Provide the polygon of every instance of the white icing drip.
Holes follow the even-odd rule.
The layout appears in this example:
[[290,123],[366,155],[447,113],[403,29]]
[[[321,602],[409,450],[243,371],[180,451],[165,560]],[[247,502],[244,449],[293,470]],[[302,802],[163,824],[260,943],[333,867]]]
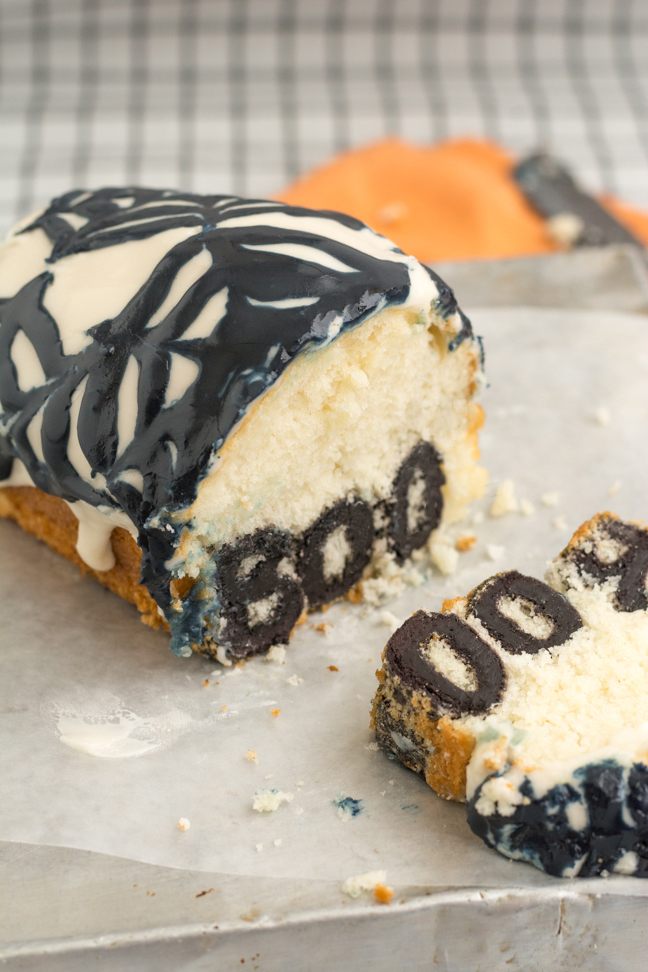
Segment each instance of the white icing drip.
[[170,353],[171,365],[169,377],[165,393],[164,405],[165,409],[182,397],[200,374],[200,365],[194,360],[172,352]]
[[171,440],[166,440],[166,446],[168,450],[171,457],[172,465],[174,469],[176,465],[178,452],[176,444]]
[[227,312],[227,306],[229,290],[226,286],[210,298],[195,319],[178,339],[181,340],[190,340],[209,338]]
[[116,563],[111,541],[112,530],[118,526],[127,530],[136,538],[137,531],[127,514],[108,507],[95,507],[82,501],[69,502],[65,501],[78,520],[78,533],[76,549],[82,560],[91,568],[98,571],[106,571],[112,569]]
[[177,273],[167,296],[159,308],[153,315],[145,327],[148,329],[154,327],[164,319],[193,285],[197,282],[212,265],[212,257],[209,251],[204,248],[183,265]]
[[27,427],[27,438],[36,456],[40,462],[45,462],[42,444],[42,427],[44,415],[45,403],[34,416]]
[[[249,200],[245,202],[223,207],[222,203],[220,204],[223,212],[228,212],[243,208],[249,208],[251,204]],[[255,208],[268,207],[275,208],[283,204],[272,201],[261,201],[252,203]]]
[[[42,229],[38,228],[27,233],[15,236],[10,235],[7,241],[0,249],[0,297],[7,298],[14,296],[22,287],[41,273],[52,269],[45,262],[52,250],[52,243]],[[35,218],[35,214],[24,221],[28,225]]]
[[130,208],[135,200],[136,197],[130,196],[128,197],[121,197],[113,198],[113,202],[119,207],[123,209]]
[[[172,247],[198,233],[201,227],[182,227],[155,234],[145,239],[128,241],[116,246],[108,246],[66,257],[47,267],[54,275],[54,280],[45,293],[44,305],[57,322],[65,355],[78,354],[91,340],[86,332],[88,328],[120,314],[149,278],[157,265]],[[34,272],[30,272],[29,278],[35,276]]]
[[121,456],[134,438],[137,421],[138,409],[137,401],[139,378],[139,365],[135,355],[130,355],[119,388],[117,400],[117,432],[118,440],[117,457]]
[[[132,213],[137,213],[143,210],[151,208],[157,208],[161,206],[167,207],[170,206],[177,206],[185,208],[190,207],[195,207],[196,212],[200,212],[200,206],[194,202],[187,200],[180,200],[165,199],[161,200],[156,200],[142,204],[132,209]],[[131,202],[135,200],[131,197]]]
[[18,388],[25,393],[33,388],[42,386],[47,380],[35,347],[21,328],[16,333],[9,352],[17,373]]
[[[339,272],[355,273],[360,272],[355,268],[351,267],[326,252],[315,247],[303,244],[287,243],[279,243],[277,244],[241,244],[244,249],[255,251],[273,253],[288,256],[300,261],[309,262]],[[219,225],[225,225],[235,220],[229,220]],[[240,217],[241,221],[249,217]]]
[[87,374],[71,395],[71,404],[69,412],[70,428],[67,449],[68,459],[81,477],[87,482],[100,489],[105,482],[104,478],[100,476],[93,477],[93,471],[91,466],[82,450],[78,437],[78,421],[83,397],[88,378]]
[[266,307],[278,309],[286,309],[310,306],[318,302],[321,298],[317,297],[289,298],[273,301],[260,301],[248,296],[247,299],[252,306],[261,307]]

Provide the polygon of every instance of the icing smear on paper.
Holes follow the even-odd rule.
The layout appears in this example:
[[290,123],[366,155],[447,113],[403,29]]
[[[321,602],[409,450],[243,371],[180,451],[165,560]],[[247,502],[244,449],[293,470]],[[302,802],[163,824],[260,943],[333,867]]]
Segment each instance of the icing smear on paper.
[[167,746],[182,734],[194,726],[195,722],[189,714],[175,709],[162,714],[141,716],[115,698],[112,705],[107,705],[105,700],[98,699],[94,701],[86,699],[82,704],[56,704],[53,708],[54,726],[62,744],[83,754],[101,758],[121,758],[142,756]]

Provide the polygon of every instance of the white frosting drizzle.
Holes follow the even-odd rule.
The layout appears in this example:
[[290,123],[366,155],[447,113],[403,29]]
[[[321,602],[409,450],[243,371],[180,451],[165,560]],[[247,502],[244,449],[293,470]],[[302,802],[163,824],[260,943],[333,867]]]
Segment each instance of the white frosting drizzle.
[[203,339],[209,337],[226,314],[229,290],[226,286],[210,298],[195,319],[182,334],[182,340],[188,340]]
[[120,385],[118,393],[117,430],[118,444],[117,457],[121,456],[134,437],[138,413],[137,402],[139,378],[139,365],[137,359],[134,355],[130,355]]
[[169,378],[165,392],[164,407],[168,407],[183,396],[199,375],[200,371],[200,365],[192,359],[172,352],[170,354],[171,364]]
[[204,274],[211,267],[212,261],[211,253],[207,249],[203,249],[179,269],[166,298],[147,324],[147,328],[152,328],[162,321],[179,302],[186,293]]
[[[275,244],[243,244],[243,248],[248,250],[280,254],[311,263],[339,272],[355,273],[359,271],[349,266],[328,253],[317,248],[303,244],[285,243]],[[220,225],[224,225],[235,221],[231,220]],[[249,217],[240,217],[241,221]]]

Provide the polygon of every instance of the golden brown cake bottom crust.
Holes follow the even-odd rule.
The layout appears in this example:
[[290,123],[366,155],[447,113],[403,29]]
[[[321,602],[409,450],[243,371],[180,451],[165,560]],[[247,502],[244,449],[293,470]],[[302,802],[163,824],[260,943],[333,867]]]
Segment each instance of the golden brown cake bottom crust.
[[166,621],[160,616],[156,603],[146,588],[139,583],[141,552],[131,534],[121,527],[113,528],[111,542],[116,562],[114,567],[107,571],[98,571],[91,568],[82,560],[76,550],[78,522],[71,510],[62,499],[44,493],[35,487],[22,486],[18,487],[5,487],[0,489],[0,516],[13,520],[28,532],[76,565],[83,575],[90,575],[106,587],[137,607],[141,614],[142,622],[154,628],[168,628]]

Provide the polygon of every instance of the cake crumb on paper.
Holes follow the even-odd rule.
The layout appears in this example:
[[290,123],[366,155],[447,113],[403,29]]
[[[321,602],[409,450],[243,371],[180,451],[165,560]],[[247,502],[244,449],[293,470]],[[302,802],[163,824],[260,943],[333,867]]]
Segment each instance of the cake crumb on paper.
[[296,686],[304,682],[304,678],[297,676],[297,674],[294,674],[287,679],[287,683],[293,686]]
[[616,480],[610,488],[609,491],[609,496],[613,496],[617,494],[622,485],[620,480]]
[[611,414],[608,408],[601,406],[596,409],[594,416],[596,423],[601,426],[605,427],[609,425],[611,421]]
[[182,831],[188,831],[191,826],[190,822],[186,817],[181,817],[178,821],[177,828]]
[[322,633],[326,635],[331,629],[332,631],[333,625],[329,622],[322,622],[316,626],[315,630]]
[[261,853],[263,850],[263,845],[262,843],[258,843],[255,845],[255,849],[257,853]]
[[277,847],[281,846],[282,842],[282,839],[280,838],[276,838],[278,839],[273,840],[273,844],[276,848]]
[[262,789],[255,792],[253,800],[252,809],[258,812],[271,812],[276,811],[283,802],[290,803],[294,798],[294,794],[280,791],[276,789]]
[[385,885],[386,879],[386,871],[382,870],[369,872],[359,875],[349,877],[343,884],[341,889],[343,893],[353,898],[358,898],[363,891],[373,892],[378,885]]
[[304,786],[304,781],[298,781],[293,784],[297,787],[301,787]]
[[330,665],[326,667],[331,671],[334,672],[338,672],[339,670],[340,669],[336,666],[334,665]]
[[535,512],[535,507],[533,503],[527,499],[522,499],[520,502],[520,511],[522,515],[527,516],[532,516]]
[[272,774],[266,774],[264,778],[267,780],[268,779],[270,779],[274,777],[274,774],[270,773]]
[[479,510],[473,514],[472,519],[472,523],[475,527],[483,523],[485,518],[483,511]]
[[541,497],[541,501],[545,507],[556,507],[560,499],[560,492],[558,491],[544,492]]
[[444,576],[448,576],[456,570],[459,556],[458,552],[452,544],[446,540],[436,540],[429,544],[430,555],[432,562]]
[[282,712],[281,708],[276,708],[278,709],[271,709],[271,715],[276,718]]
[[554,528],[560,531],[564,531],[567,527],[566,519],[564,515],[558,515],[552,520],[552,524]]
[[246,759],[251,762],[258,764],[259,760],[257,752],[249,748],[246,753]]
[[490,508],[490,516],[497,518],[509,513],[519,512],[519,505],[515,493],[515,485],[512,479],[507,479],[502,481],[497,489],[494,499]]
[[286,650],[286,645],[274,645],[269,650],[266,656],[266,661],[271,662],[276,662],[280,664],[285,664]]
[[402,622],[391,612],[387,610],[382,610],[379,614],[380,623],[388,628],[393,633],[400,627]]
[[378,743],[374,741],[375,742],[370,742],[363,747],[367,750],[372,751],[379,751],[379,747]]
[[394,889],[382,883],[377,883],[374,889],[374,896],[377,902],[381,904],[389,904],[394,896]]
[[467,552],[474,547],[477,541],[476,535],[471,533],[462,533],[456,538],[455,545],[456,549],[461,553]]
[[493,544],[486,544],[486,551],[488,558],[492,561],[496,561],[502,558],[505,552],[505,547],[501,545]]
[[227,656],[227,650],[223,645],[218,645],[216,653],[216,660],[221,664],[226,667],[232,667],[232,662]]

